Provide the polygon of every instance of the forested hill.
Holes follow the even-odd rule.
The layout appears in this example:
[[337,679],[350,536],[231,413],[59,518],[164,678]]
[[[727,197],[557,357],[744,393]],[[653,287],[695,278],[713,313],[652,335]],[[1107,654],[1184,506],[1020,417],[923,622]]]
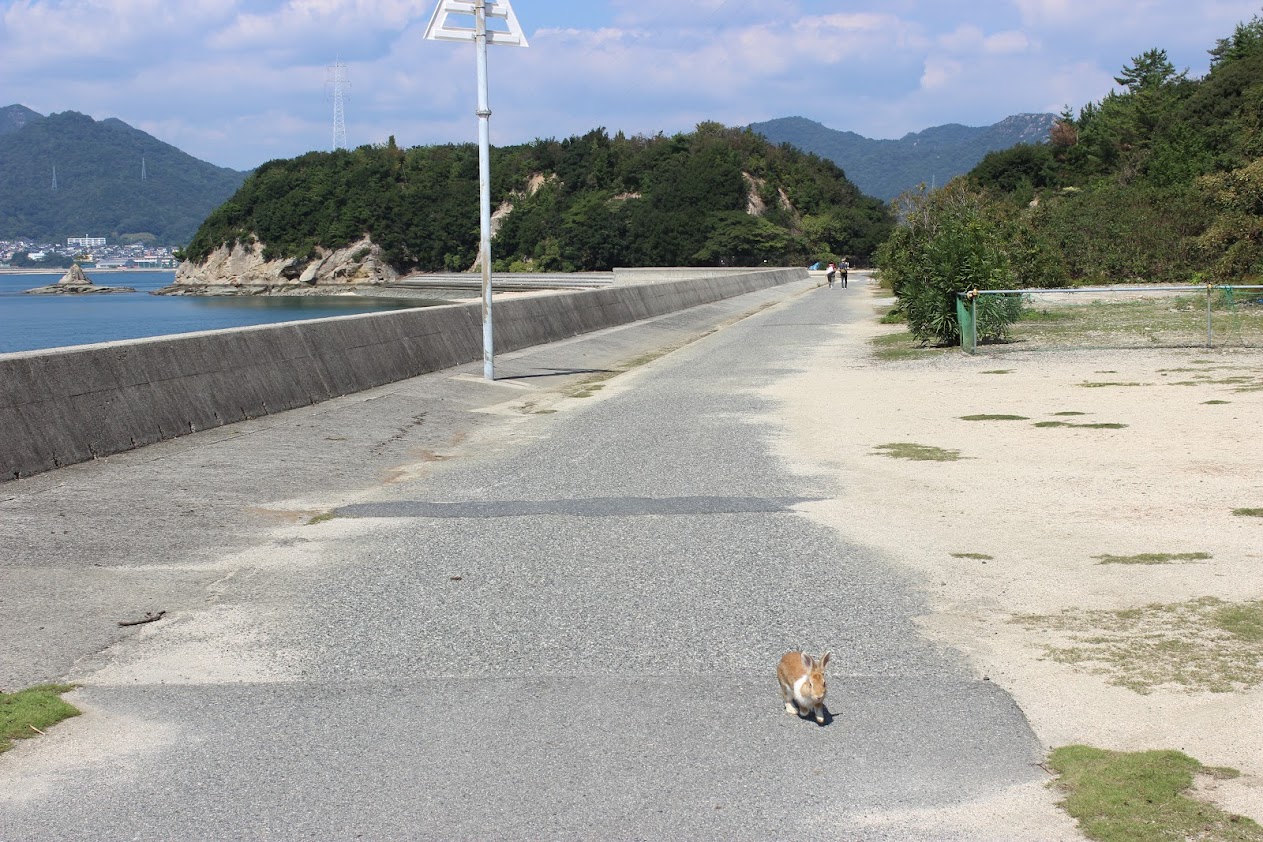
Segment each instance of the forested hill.
[[[492,198],[501,223],[492,248],[496,269],[518,271],[608,270],[616,266],[801,264],[842,256],[865,261],[889,232],[892,224],[884,203],[862,195],[837,166],[814,155],[779,146],[748,130],[706,123],[690,134],[629,137],[600,129],[563,140],[550,139],[492,150]],[[478,252],[478,155],[474,144],[398,148],[392,138],[387,145],[307,155],[263,164],[229,200],[211,214],[186,249],[186,257],[199,262],[223,244],[258,239],[267,258],[313,256],[316,247],[343,247],[368,233],[398,271],[468,271]]]
[[[61,240],[69,236],[103,236],[115,241],[120,235],[149,233],[161,244],[184,244],[208,214],[238,189],[247,174],[203,162],[115,118],[98,121],[80,113],[66,112],[44,116],[16,104],[0,111],[0,239]],[[57,187],[53,190],[54,167]]]
[[0,109],[0,134],[4,134],[22,129],[27,123],[44,118],[43,115],[21,105],[16,104]]
[[1198,79],[1176,70],[1163,49],[1154,48],[1132,58],[1115,78],[1120,88],[1099,101],[1062,115],[1047,143],[991,153],[968,175],[969,188],[982,191],[989,212],[1011,216],[1027,230],[1022,239],[1029,253],[1036,245],[1051,257],[1024,282],[1145,280],[1163,282],[1213,280],[1256,283],[1263,274],[1263,18],[1256,17],[1213,45],[1209,73]]
[[928,185],[944,185],[953,177],[967,172],[990,151],[1006,149],[1021,143],[1038,143],[1045,140],[1057,115],[1040,113],[1013,115],[991,126],[975,127],[953,124],[934,127],[893,140],[869,139],[853,132],[835,130],[803,117],[789,117],[753,124],[749,127],[777,143],[787,143],[833,161],[867,194],[889,200],[923,182]]

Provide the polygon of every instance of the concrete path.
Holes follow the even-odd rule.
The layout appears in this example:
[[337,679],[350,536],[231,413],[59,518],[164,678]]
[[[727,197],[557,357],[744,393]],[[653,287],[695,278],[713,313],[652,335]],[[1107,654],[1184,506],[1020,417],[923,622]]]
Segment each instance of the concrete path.
[[[1041,750],[1012,699],[920,636],[911,620],[924,610],[916,584],[793,509],[834,492],[825,480],[792,475],[773,453],[778,411],[759,390],[803,364],[804,352],[840,323],[870,315],[861,289],[817,289],[814,280],[519,354],[497,366],[508,382],[486,385],[470,370],[436,374],[327,404],[0,486],[0,633],[19,644],[0,652],[0,680],[9,689],[63,675],[84,685],[71,698],[88,713],[0,757],[0,839],[89,839],[818,838],[919,839],[926,829],[882,818],[966,805],[1040,778]],[[833,651],[826,727],[785,715],[775,688],[774,665],[782,651],[796,646]],[[699,336],[699,341],[570,397],[583,375]],[[116,622],[168,609],[158,623],[120,629]]]

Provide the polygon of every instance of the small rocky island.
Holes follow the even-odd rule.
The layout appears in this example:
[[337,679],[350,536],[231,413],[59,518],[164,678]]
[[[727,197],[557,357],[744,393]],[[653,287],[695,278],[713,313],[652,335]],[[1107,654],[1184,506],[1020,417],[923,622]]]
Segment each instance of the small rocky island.
[[86,276],[79,264],[75,263],[67,273],[55,284],[26,290],[26,294],[83,294],[106,293],[128,293],[137,292],[134,288],[124,287],[99,286]]

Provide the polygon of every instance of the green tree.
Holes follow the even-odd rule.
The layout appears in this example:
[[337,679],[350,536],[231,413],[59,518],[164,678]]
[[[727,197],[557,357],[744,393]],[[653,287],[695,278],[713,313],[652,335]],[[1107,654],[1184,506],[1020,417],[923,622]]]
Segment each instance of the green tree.
[[1213,277],[1223,283],[1255,278],[1263,274],[1263,157],[1244,167],[1227,173],[1204,177],[1198,185],[1221,212],[1197,241],[1203,257],[1210,262]]

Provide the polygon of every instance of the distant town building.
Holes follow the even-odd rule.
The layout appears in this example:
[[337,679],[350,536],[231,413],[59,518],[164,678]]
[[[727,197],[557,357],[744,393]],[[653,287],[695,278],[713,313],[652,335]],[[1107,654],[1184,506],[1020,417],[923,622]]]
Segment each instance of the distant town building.
[[72,248],[79,247],[84,249],[105,246],[106,244],[106,238],[102,237],[72,237],[67,239],[67,247]]
[[129,256],[100,258],[95,261],[96,267],[102,269],[127,269],[150,268],[168,269],[175,268],[177,261],[168,255],[146,255],[140,256]]

